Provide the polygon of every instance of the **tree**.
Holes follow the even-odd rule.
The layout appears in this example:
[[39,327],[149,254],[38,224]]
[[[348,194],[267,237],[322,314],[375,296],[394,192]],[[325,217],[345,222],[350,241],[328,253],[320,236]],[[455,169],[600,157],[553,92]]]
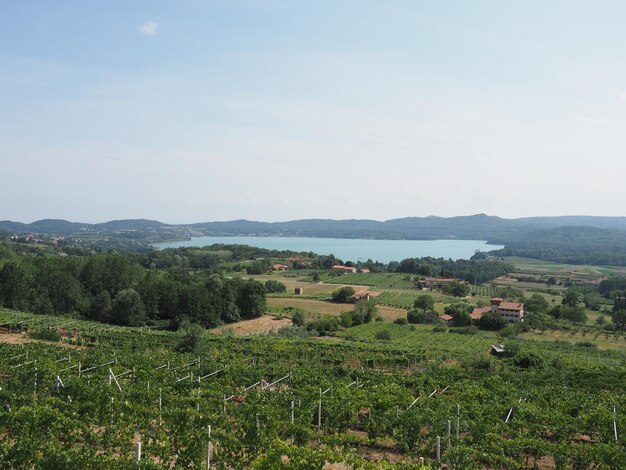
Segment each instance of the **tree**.
[[267,308],[266,301],[266,291],[264,285],[257,281],[252,279],[245,281],[236,280],[236,303],[242,318],[254,318],[262,316],[265,312]]
[[292,318],[292,323],[296,326],[302,327],[305,323],[305,315],[303,311],[298,310],[296,311],[295,311]]
[[471,288],[466,284],[456,281],[454,281],[449,284],[443,288],[444,292],[455,297],[464,297],[468,295]]
[[471,308],[468,304],[460,303],[455,303],[445,307],[444,312],[445,313],[453,317],[454,326],[460,327],[465,326],[471,324],[471,320],[469,314]]
[[426,322],[426,320],[427,316],[425,311],[420,309],[414,309],[407,312],[407,319],[408,323],[417,324],[427,323]]
[[29,288],[29,281],[27,273],[21,266],[14,262],[9,262],[5,264],[0,272],[0,303],[8,308],[25,310],[28,308]]
[[111,321],[112,317],[112,305],[111,298],[107,290],[101,290],[96,296],[91,303],[89,310],[89,317],[94,320],[103,322],[107,322]]
[[626,309],[621,309],[612,313],[612,320],[616,330],[622,330],[626,329]]
[[352,324],[355,325],[370,323],[374,318],[378,311],[375,301],[371,300],[370,301],[362,300],[356,303],[354,310],[350,313],[352,313]]
[[549,309],[549,304],[545,297],[538,293],[534,293],[530,298],[525,300],[525,309],[527,312],[538,313],[546,313]]
[[285,284],[275,280],[268,280],[265,284],[265,288],[268,294],[269,293],[282,293],[286,292],[286,288]]
[[494,331],[498,331],[502,329],[508,325],[508,321],[504,317],[497,313],[493,312],[489,312],[482,316],[478,321],[478,325],[480,329]]
[[353,296],[355,292],[354,288],[349,286],[345,286],[335,290],[331,294],[332,300],[335,302],[345,303],[349,297]]
[[145,307],[139,294],[133,289],[126,289],[119,292],[113,301],[112,308],[112,318],[115,323],[130,326],[137,326],[142,324],[145,320]]
[[626,291],[615,291],[614,294],[614,304],[612,314],[612,321],[616,330],[622,330],[626,329]]
[[179,322],[179,329],[183,329],[184,334],[178,343],[175,348],[176,351],[181,352],[199,353],[200,344],[204,331],[199,325],[190,323],[188,316],[182,316]]
[[420,309],[426,311],[433,311],[435,303],[433,297],[427,294],[423,294],[418,296],[414,303],[414,308]]
[[565,294],[562,300],[562,305],[569,307],[577,307],[579,303],[580,299],[578,293],[572,290],[573,289],[568,289],[565,293]]

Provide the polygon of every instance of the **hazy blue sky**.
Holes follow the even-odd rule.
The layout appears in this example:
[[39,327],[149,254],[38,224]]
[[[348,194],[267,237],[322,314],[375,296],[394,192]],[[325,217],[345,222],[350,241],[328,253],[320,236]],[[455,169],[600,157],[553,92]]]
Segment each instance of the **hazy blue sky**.
[[482,212],[506,217],[567,214],[626,215],[626,1],[316,1],[212,0],[0,1],[0,219],[27,221],[48,217],[90,222],[121,218],[154,218],[172,223],[243,218],[271,221],[313,217],[386,219],[405,216],[460,215]]

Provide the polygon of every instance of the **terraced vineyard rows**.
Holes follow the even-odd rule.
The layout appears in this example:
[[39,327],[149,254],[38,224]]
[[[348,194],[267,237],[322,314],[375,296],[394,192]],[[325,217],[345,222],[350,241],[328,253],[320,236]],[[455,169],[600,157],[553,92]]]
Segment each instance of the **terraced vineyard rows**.
[[400,289],[415,289],[415,276],[405,274],[391,273],[371,273],[367,274],[361,273],[350,273],[337,276],[322,275],[320,279],[327,283],[340,284],[365,285],[379,288]]
[[[0,431],[3,436],[0,464],[3,468],[137,468],[136,445],[141,442],[141,468],[199,468],[206,464],[208,429],[211,425],[211,465],[216,468],[323,468],[326,462],[342,462],[362,468],[395,467],[379,459],[386,453],[406,462],[401,468],[416,468],[419,455],[435,467],[445,462],[458,468],[495,467],[528,468],[547,455],[559,465],[573,465],[577,468],[625,468],[626,460],[622,433],[616,442],[612,428],[626,429],[626,398],[622,390],[626,367],[622,355],[603,353],[585,363],[581,351],[543,350],[530,342],[523,347],[544,359],[544,367],[523,368],[510,359],[492,359],[488,357],[489,340],[481,336],[459,343],[457,335],[412,330],[407,326],[378,323],[350,329],[362,342],[326,342],[269,338],[205,337],[200,355],[172,353],[167,348],[181,339],[178,334],[112,330],[106,340],[107,346],[76,350],[41,344],[0,345]],[[391,344],[367,342],[377,328],[394,328]],[[130,335],[133,341],[115,343],[115,337]],[[438,435],[441,455],[437,458]]]
[[496,295],[495,290],[493,287],[480,285],[476,285],[471,287],[471,293],[476,295],[488,297],[493,297]]

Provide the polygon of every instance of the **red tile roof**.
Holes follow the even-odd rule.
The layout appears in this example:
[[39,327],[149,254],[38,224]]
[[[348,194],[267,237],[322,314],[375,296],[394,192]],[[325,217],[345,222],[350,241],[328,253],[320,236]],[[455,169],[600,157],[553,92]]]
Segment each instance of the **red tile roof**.
[[516,310],[520,311],[524,309],[524,305],[523,303],[515,302],[501,302],[499,306],[500,309],[509,310]]
[[474,320],[479,320],[482,316],[491,311],[491,307],[487,306],[483,307],[475,307],[471,313],[470,318]]
[[439,316],[439,318],[447,322],[448,321],[452,321],[454,318],[450,315],[446,314],[442,314],[444,315]]

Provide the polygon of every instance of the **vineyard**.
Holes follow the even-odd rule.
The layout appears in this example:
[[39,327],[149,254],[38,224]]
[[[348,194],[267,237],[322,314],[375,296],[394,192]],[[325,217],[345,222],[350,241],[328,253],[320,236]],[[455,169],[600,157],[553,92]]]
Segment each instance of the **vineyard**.
[[321,275],[320,278],[325,283],[369,286],[378,288],[399,289],[415,289],[415,276],[406,274],[392,273],[349,273],[338,276],[330,276],[326,274]]
[[[413,308],[415,300],[424,293],[420,292],[395,292],[385,291],[376,297],[377,304],[386,305],[393,307],[401,308],[409,310]],[[452,297],[439,295],[435,295],[431,293],[429,295],[438,303],[452,303]]]
[[[49,344],[0,345],[0,465],[4,468],[207,468],[207,463],[213,468],[321,468],[332,463],[343,463],[354,468],[420,468],[420,456],[427,466],[531,468],[537,463],[545,468],[626,468],[623,431],[626,427],[626,397],[622,388],[626,378],[626,360],[623,352],[593,351],[557,343],[519,342],[516,356],[496,359],[488,355],[490,340],[480,335],[465,337],[380,322],[346,330],[354,341],[289,340],[269,337],[239,338],[205,335],[198,354],[172,353],[182,334],[105,326],[78,321],[1,311],[2,331],[50,328],[60,331],[68,342],[91,346],[79,349]],[[378,330],[391,329],[390,341],[374,341]]]
[[471,291],[472,295],[482,296],[491,298],[496,296],[496,292],[494,288],[490,286],[478,285],[474,285],[471,287]]

